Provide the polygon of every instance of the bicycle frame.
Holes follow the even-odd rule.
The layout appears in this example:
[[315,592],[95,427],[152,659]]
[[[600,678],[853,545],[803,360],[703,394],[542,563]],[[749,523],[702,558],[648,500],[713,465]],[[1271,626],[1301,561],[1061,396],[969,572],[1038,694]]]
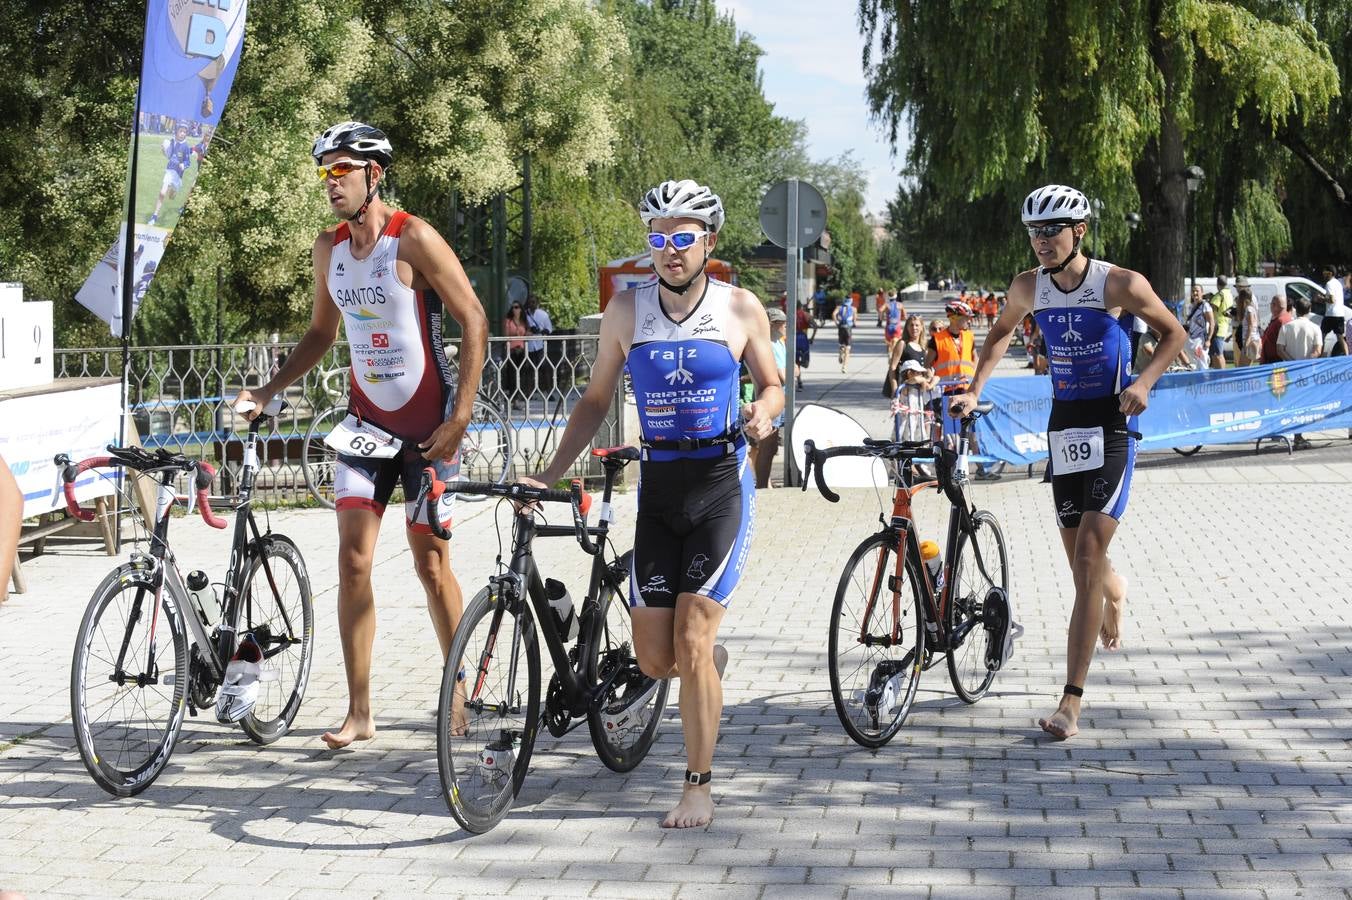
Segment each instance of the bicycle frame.
[[[203,650],[201,656],[215,682],[222,681],[226,664],[234,652],[235,636],[240,618],[244,579],[249,547],[268,538],[259,529],[251,510],[252,492],[258,465],[257,446],[258,419],[251,426],[245,448],[230,560],[226,575],[222,614],[214,643],[200,615],[186,613],[193,608],[189,593],[167,538],[170,519],[169,510],[178,498],[173,483],[177,470],[163,470],[158,487],[155,524],[149,554],[133,553],[132,562],[148,570],[155,586],[155,600],[149,645],[150,661],[154,659],[154,636],[159,610],[166,587],[181,617],[187,624],[192,640]],[[114,672],[121,673],[127,646],[140,609],[134,608]],[[288,631],[287,643],[299,642],[299,638],[290,635],[294,628],[283,604],[277,603]],[[277,591],[276,580],[264,556],[262,564],[275,597]],[[264,648],[264,659],[281,652],[281,647]],[[139,606],[142,598],[139,593],[135,603]]]

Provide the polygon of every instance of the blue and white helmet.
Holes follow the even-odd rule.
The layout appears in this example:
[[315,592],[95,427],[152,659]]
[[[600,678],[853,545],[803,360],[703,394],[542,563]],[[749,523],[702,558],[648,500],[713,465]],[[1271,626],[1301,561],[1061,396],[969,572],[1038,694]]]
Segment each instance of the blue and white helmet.
[[1080,190],[1064,185],[1050,184],[1038,188],[1028,195],[1022,206],[1022,222],[1026,225],[1062,221],[1075,222],[1086,221],[1091,215],[1088,198]]
[[347,149],[366,158],[372,159],[380,164],[383,168],[388,169],[393,161],[392,145],[383,131],[370,125],[354,121],[348,121],[333,125],[315,139],[311,153],[317,164],[326,153],[342,149]]
[[669,180],[649,190],[639,204],[638,210],[646,227],[655,219],[666,218],[694,218],[707,224],[710,230],[716,233],[720,231],[724,223],[725,215],[721,199],[708,188],[689,179],[679,181]]

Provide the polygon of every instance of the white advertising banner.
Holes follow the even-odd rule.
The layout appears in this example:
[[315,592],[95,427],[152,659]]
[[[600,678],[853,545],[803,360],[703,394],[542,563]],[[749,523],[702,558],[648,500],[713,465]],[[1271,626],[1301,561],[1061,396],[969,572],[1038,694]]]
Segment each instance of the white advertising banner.
[[[60,474],[52,460],[59,453],[65,453],[74,461],[105,453],[106,445],[117,442],[120,411],[120,384],[114,383],[79,389],[24,394],[16,397],[0,397],[0,451],[14,476],[23,495],[25,518],[65,508]],[[76,483],[76,496],[82,502],[115,493],[115,481],[101,476],[110,475],[110,469],[84,472]]]

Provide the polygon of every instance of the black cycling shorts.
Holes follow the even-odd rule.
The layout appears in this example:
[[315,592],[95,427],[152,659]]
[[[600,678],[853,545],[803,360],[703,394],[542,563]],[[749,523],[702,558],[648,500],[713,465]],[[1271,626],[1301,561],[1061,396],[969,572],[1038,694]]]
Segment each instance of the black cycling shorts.
[[678,594],[691,593],[707,597],[726,607],[743,571],[752,539],[755,510],[755,476],[742,446],[734,453],[714,458],[644,461],[641,466],[629,603],[634,607],[675,608]]
[[850,346],[852,341],[852,328],[845,326],[838,326],[838,342],[840,346]]
[[1127,505],[1136,455],[1137,427],[1136,417],[1127,417],[1120,412],[1118,396],[1077,401],[1054,400],[1047,428],[1051,445],[1051,432],[1072,428],[1103,428],[1103,465],[1096,469],[1058,474],[1055,447],[1051,447],[1045,480],[1052,483],[1057,525],[1062,528],[1077,528],[1084,512],[1099,512],[1120,521]]

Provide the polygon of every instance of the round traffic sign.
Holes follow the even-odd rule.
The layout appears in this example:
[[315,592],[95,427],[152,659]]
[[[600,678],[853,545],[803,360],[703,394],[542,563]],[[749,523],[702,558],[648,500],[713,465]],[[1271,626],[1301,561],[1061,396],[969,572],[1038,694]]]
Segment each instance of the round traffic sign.
[[[772,243],[781,247],[810,245],[819,238],[826,226],[826,203],[820,192],[811,184],[794,179],[779,182],[769,188],[762,200],[760,208],[760,221],[763,232]],[[791,215],[790,199],[793,195],[792,186],[796,186],[797,235],[790,235]]]

